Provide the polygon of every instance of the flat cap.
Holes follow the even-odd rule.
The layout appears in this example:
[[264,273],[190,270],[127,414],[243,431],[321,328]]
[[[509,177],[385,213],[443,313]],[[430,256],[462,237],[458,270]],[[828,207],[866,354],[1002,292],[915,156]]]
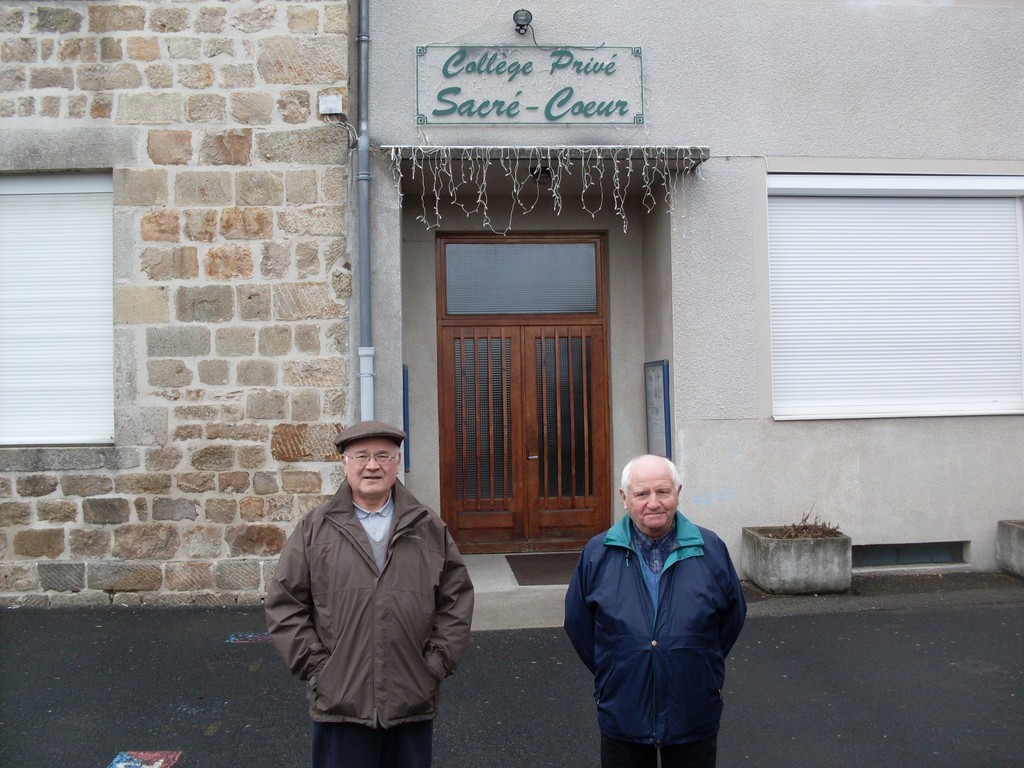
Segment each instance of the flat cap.
[[399,447],[406,438],[406,433],[400,429],[384,422],[373,420],[367,420],[351,425],[338,434],[334,441],[339,452],[343,452],[346,445],[357,440],[368,438],[384,438],[394,441]]

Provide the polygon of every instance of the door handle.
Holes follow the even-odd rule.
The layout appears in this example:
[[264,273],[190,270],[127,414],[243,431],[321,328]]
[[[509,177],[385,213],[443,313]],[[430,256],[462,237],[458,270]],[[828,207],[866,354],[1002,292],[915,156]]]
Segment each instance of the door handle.
[[539,455],[528,455],[527,458],[529,460],[535,460],[539,458]]

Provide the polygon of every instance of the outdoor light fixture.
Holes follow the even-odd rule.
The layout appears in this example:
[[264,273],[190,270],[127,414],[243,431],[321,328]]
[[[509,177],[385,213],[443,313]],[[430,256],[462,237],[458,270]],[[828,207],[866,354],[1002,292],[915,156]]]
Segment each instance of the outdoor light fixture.
[[516,32],[521,35],[525,35],[529,26],[532,21],[532,13],[524,9],[519,9],[513,15],[513,20],[516,26]]

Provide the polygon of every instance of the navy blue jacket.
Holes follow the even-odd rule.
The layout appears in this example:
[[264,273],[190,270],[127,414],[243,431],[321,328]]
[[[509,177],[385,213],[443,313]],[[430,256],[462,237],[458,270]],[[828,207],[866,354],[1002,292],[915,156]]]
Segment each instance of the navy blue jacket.
[[659,745],[679,744],[705,739],[717,733],[722,710],[725,658],[740,633],[747,612],[744,597],[726,546],[714,532],[697,526],[676,512],[676,535],[679,546],[669,557],[662,572],[658,605],[654,606],[645,583],[640,558],[631,543],[631,522],[628,516],[605,533],[597,535],[584,547],[565,599],[565,629],[580,658],[594,674],[599,728],[604,735],[619,740]]

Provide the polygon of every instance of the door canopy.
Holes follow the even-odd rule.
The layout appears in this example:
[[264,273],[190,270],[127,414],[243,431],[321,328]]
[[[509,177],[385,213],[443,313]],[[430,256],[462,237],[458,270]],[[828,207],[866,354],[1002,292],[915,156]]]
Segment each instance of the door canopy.
[[[608,208],[621,218],[624,232],[628,228],[627,204],[637,198],[648,213],[661,201],[671,212],[678,180],[709,158],[709,148],[694,146],[540,146],[536,147],[434,146],[390,146],[381,148],[387,153],[400,194],[418,195],[422,210],[418,218],[428,229],[441,227],[442,212],[451,206],[469,216],[481,216],[485,228],[502,235],[511,230],[514,216],[527,214],[549,201],[556,215],[560,215],[565,199],[579,197],[583,210],[594,216]],[[503,198],[502,206],[491,203],[491,196]],[[511,209],[505,199],[511,197]]]

